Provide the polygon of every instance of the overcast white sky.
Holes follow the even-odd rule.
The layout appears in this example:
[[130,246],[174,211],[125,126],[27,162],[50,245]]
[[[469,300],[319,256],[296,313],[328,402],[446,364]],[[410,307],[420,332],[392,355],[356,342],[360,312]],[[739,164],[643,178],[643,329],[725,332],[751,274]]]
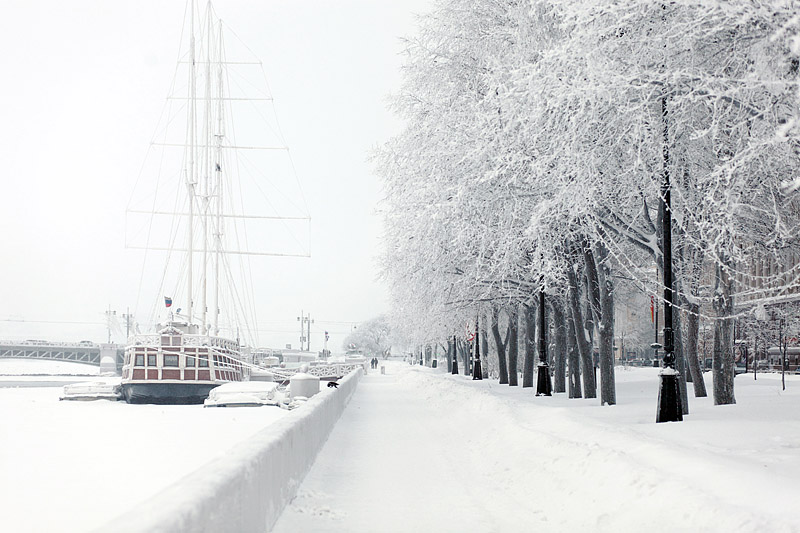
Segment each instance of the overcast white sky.
[[[0,111],[1,195],[0,224],[0,338],[101,341],[105,338],[104,312],[108,307],[120,313],[135,305],[143,252],[124,249],[125,210],[175,70],[185,0],[76,1],[6,0],[0,27]],[[297,317],[303,309],[317,321],[312,328],[312,349],[322,348],[322,330],[331,330],[331,348],[338,350],[351,322],[360,322],[387,310],[387,291],[376,281],[380,220],[375,212],[381,186],[366,158],[368,151],[399,130],[400,124],[387,110],[387,96],[399,90],[402,43],[399,38],[415,32],[414,14],[427,11],[429,1],[216,0],[215,11],[263,62],[283,131],[291,150],[312,218],[312,259],[258,259],[275,283],[258,295],[261,341],[269,346],[298,345]],[[162,298],[156,293],[142,298]]]

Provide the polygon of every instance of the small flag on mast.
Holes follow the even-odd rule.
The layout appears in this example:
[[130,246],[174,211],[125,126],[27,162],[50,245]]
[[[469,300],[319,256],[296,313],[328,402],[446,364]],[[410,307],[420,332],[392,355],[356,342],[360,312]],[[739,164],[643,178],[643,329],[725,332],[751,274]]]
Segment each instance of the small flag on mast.
[[167,308],[171,307],[172,303],[172,298],[170,297],[166,297],[166,296],[164,297],[165,301],[165,305]]

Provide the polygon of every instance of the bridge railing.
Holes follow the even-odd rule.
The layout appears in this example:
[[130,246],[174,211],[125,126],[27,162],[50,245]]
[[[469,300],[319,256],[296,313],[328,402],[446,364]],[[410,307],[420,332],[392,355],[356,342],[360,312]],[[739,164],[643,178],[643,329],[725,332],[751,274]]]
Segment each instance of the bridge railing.
[[18,340],[6,340],[0,339],[0,346],[7,347],[26,347],[57,348],[70,348],[93,349],[100,349],[100,345],[95,343],[81,342],[54,342],[42,340],[26,340],[22,341]]

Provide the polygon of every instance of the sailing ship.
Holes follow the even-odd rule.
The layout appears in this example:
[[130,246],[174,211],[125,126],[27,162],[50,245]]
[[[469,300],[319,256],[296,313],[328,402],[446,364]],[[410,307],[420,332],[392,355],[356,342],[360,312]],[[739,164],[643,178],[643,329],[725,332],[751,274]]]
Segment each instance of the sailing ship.
[[[229,77],[222,24],[209,3],[203,18],[196,23],[194,0],[187,9],[189,45],[187,54],[180,54],[179,64],[189,69],[185,95],[174,99],[183,101],[187,124],[185,143],[165,142],[150,145],[182,148],[180,178],[185,199],[183,212],[151,210],[150,215],[173,215],[182,220],[186,246],[177,250],[174,237],[169,248],[160,248],[148,242],[143,249],[176,252],[183,260],[179,270],[186,281],[176,282],[175,291],[186,291],[181,297],[185,309],[172,310],[172,296],[164,297],[166,317],[156,326],[154,334],[131,334],[125,349],[121,388],[124,399],[129,403],[182,404],[201,404],[213,388],[225,383],[247,380],[251,366],[249,359],[250,349],[239,339],[239,328],[229,328],[232,338],[221,335],[221,300],[253,289],[233,286],[226,258],[228,254],[298,256],[308,257],[307,253],[261,253],[248,250],[232,250],[224,242],[227,224],[248,218],[311,221],[308,216],[252,216],[230,213],[232,203],[225,199],[234,194],[226,185],[234,171],[237,146],[231,132],[231,103],[246,100],[238,95],[229,94],[225,84]],[[276,150],[282,147],[264,146],[264,150]],[[249,99],[271,101],[271,97]],[[128,213],[142,213],[129,208]],[[242,309],[254,306],[245,305],[236,307]]]
[[124,399],[129,403],[184,404],[200,404],[207,398],[211,389],[224,383],[246,379],[248,366],[243,357],[242,348],[238,341],[201,333],[198,325],[175,320],[167,322],[155,335],[133,335],[126,347],[121,386]]

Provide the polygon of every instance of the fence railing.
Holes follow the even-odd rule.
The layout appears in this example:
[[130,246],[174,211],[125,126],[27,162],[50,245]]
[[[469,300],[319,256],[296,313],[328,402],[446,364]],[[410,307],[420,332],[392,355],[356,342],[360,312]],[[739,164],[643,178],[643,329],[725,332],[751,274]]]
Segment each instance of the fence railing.
[[[364,369],[365,364],[347,363],[334,363],[330,364],[316,365],[308,367],[307,373],[323,379],[339,379],[359,368]],[[262,370],[265,370],[273,374],[277,381],[287,381],[295,374],[301,372],[301,368],[291,368],[272,367]]]

